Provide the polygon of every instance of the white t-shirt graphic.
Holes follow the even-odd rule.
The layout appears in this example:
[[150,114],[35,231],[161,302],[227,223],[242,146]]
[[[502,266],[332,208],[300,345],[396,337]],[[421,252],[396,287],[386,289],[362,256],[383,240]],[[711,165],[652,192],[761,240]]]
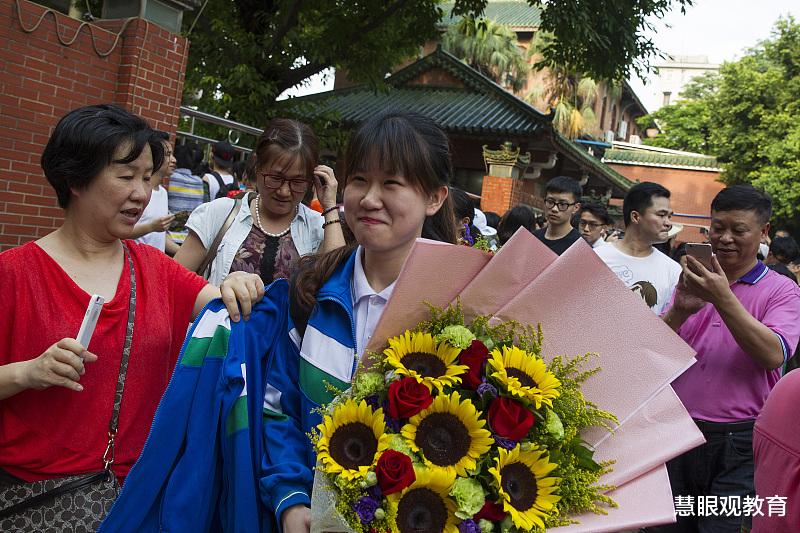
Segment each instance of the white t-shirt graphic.
[[637,293],[654,312],[660,315],[668,303],[677,284],[682,270],[679,264],[653,247],[649,256],[645,257],[635,257],[627,255],[618,249],[616,245],[612,244],[595,248],[595,252],[603,261],[633,292]]

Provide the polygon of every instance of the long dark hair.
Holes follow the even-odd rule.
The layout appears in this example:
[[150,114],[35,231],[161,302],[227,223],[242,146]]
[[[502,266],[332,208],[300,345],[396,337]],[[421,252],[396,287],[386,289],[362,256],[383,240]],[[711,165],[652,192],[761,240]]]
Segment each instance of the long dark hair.
[[[404,176],[408,182],[426,194],[430,194],[440,187],[448,185],[453,172],[449,141],[446,135],[432,120],[419,114],[399,111],[388,111],[373,117],[362,124],[350,139],[345,160],[345,187],[350,176],[374,166],[389,174]],[[304,257],[300,260],[291,284],[290,294],[292,315],[296,324],[306,322],[298,317],[308,317],[316,302],[316,294],[333,273],[350,255],[356,247],[355,243],[324,254]],[[455,244],[457,237],[453,223],[454,217],[452,203],[449,195],[437,213],[426,218],[423,226],[422,237]]]

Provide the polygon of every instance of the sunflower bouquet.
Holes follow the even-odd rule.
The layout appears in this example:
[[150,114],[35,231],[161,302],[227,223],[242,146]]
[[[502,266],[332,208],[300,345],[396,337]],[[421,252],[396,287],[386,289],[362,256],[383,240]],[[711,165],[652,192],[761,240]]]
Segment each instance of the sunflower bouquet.
[[571,523],[570,515],[590,511],[601,513],[615,502],[604,493],[611,488],[598,482],[610,469],[610,461],[594,462],[591,448],[579,437],[582,429],[592,426],[609,427],[616,419],[584,398],[580,385],[600,369],[583,370],[590,354],[569,360],[557,355],[546,364],[541,354],[542,330],[514,322],[491,323],[488,316],[479,316],[467,323],[459,304],[443,309],[430,307],[430,318],[400,335],[388,338],[383,350],[367,354],[351,388],[322,409],[323,421],[311,435],[318,455],[318,476],[322,474],[333,507],[347,530],[368,533],[422,531],[456,533],[539,531]]

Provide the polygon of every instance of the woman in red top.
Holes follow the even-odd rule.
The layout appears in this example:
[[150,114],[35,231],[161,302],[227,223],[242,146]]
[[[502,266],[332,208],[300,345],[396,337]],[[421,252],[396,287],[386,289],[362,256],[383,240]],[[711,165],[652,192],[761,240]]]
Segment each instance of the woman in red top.
[[[128,324],[133,269],[135,284],[135,310],[132,339],[119,416],[112,470],[121,481],[142,450],[157,404],[168,383],[189,323],[211,299],[222,296],[234,321],[242,314],[247,318],[253,302],[263,296],[263,284],[258,276],[236,272],[216,288],[155,249],[127,240],[150,198],[150,175],[163,163],[163,144],[144,120],[114,105],[96,105],[73,110],[59,121],[42,156],[41,165],[64,211],[64,222],[58,229],[43,238],[0,254],[0,391],[0,486],[101,471]],[[99,295],[106,299],[89,346],[82,346],[75,340],[91,295]]]

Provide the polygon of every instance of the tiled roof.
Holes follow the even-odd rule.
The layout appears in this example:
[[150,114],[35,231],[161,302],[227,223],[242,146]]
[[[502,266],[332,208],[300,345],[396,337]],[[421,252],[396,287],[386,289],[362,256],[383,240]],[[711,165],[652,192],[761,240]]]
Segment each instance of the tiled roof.
[[[615,195],[622,195],[632,186],[632,182],[555,131],[552,126],[552,114],[545,115],[442,49],[438,48],[434,52],[401,70],[386,79],[388,90],[380,92],[365,86],[342,89],[287,100],[280,103],[290,114],[308,118],[331,114],[345,126],[352,127],[377,113],[390,108],[396,108],[420,113],[432,119],[447,132],[478,136],[482,134],[532,136],[541,131],[551,139],[552,144],[570,156],[570,160],[585,171],[601,176],[615,187]],[[453,75],[464,87],[449,87],[415,84],[419,76],[433,69],[441,69]]]
[[[531,31],[539,27],[541,20],[541,9],[531,6],[525,1],[510,1],[489,1],[484,11],[484,17],[500,24],[505,25],[518,30],[530,28]],[[442,21],[443,25],[447,26],[455,24],[460,20],[461,16],[453,17],[450,16],[454,3],[450,2],[445,2],[441,6],[445,14]]]
[[679,168],[691,168],[700,170],[715,171],[721,170],[716,158],[710,156],[694,155],[686,155],[666,153],[643,150],[632,150],[610,149],[605,151],[602,162],[634,165],[672,167]]
[[378,93],[366,87],[360,87],[332,93],[326,98],[318,98],[315,113],[334,113],[341,117],[345,124],[357,124],[387,108],[396,108],[420,113],[432,119],[441,127],[448,132],[478,134],[484,133],[521,135],[533,133],[539,126],[540,122],[531,117],[524,116],[510,104],[500,99],[455,88],[443,88],[420,86],[394,88],[385,93]]

